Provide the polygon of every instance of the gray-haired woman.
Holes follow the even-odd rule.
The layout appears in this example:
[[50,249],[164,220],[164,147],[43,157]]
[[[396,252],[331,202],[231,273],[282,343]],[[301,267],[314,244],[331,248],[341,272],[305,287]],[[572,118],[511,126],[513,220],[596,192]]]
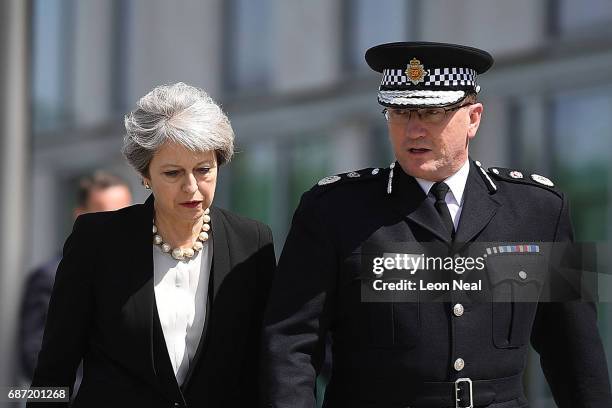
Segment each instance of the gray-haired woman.
[[[261,319],[275,265],[271,231],[267,226],[212,206],[219,166],[229,161],[233,153],[233,130],[225,114],[203,90],[181,83],[156,88],[139,100],[137,108],[125,117],[124,155],[142,178],[144,186],[153,192],[145,203],[114,212],[89,214],[78,218],[64,248],[63,258],[58,268],[42,345],[32,385],[40,387],[72,387],[79,360],[84,360],[83,381],[74,401],[74,407],[243,407],[257,405],[257,366]],[[45,406],[38,401],[32,407]]]

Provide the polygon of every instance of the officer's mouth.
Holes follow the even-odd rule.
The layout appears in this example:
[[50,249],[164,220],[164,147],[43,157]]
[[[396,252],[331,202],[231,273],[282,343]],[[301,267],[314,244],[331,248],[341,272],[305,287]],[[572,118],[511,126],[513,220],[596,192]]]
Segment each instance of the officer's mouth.
[[427,153],[431,151],[431,149],[421,148],[411,148],[407,150],[409,151],[409,153],[416,155],[422,155]]

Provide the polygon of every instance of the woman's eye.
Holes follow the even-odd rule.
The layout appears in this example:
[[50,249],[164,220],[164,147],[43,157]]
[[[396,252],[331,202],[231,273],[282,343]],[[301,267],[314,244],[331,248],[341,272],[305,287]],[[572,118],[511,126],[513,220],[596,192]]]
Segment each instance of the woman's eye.
[[206,167],[202,168],[198,168],[197,171],[201,174],[207,174],[210,170],[210,168]]
[[176,170],[172,170],[174,171],[168,171],[164,172],[164,175],[171,177],[174,177],[178,175],[180,173]]

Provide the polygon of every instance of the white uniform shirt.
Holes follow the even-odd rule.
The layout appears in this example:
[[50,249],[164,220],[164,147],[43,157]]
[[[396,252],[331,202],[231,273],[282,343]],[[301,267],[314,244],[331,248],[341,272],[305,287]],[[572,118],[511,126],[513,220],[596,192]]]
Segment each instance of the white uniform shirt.
[[[449,186],[449,191],[446,195],[445,200],[452,218],[455,230],[458,228],[460,217],[464,202],[464,191],[469,172],[469,160],[467,160],[457,172],[443,181]],[[415,178],[420,186],[431,201],[435,203],[435,198],[428,193],[435,182],[421,179],[419,178]]]
[[212,243],[210,238],[204,245],[203,249],[189,261],[177,261],[168,254],[163,253],[159,246],[155,245],[153,250],[154,270],[154,292],[160,321],[173,370],[179,385],[183,383],[198,346],[205,322],[209,280],[212,257]]

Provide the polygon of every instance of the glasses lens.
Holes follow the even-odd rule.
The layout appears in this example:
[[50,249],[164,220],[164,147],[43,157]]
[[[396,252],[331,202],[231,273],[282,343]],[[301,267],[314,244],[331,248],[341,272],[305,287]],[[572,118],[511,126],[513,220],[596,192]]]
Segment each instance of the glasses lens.
[[429,108],[425,109],[418,109],[418,113],[421,120],[426,123],[435,124],[442,122],[445,117],[446,111],[442,108]]
[[390,124],[404,124],[408,123],[410,116],[410,110],[402,109],[394,109],[390,108],[385,111],[385,116]]

